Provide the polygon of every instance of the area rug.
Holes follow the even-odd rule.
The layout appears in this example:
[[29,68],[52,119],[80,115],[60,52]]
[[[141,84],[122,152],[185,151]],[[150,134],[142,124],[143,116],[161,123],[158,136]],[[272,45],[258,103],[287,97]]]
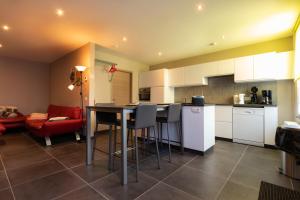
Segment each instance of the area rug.
[[276,185],[262,181],[260,187],[259,197],[258,200],[300,200],[300,192],[299,192],[286,188]]

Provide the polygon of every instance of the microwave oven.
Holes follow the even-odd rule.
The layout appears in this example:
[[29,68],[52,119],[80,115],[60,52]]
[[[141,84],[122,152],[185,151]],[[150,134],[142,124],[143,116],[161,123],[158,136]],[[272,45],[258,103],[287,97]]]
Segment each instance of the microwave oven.
[[150,88],[140,88],[139,91],[139,101],[150,101],[151,93],[151,92]]

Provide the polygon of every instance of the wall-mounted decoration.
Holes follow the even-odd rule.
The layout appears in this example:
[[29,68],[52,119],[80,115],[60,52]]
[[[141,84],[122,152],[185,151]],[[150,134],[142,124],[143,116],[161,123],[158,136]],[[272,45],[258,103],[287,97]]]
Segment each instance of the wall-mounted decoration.
[[107,71],[108,73],[110,83],[113,79],[113,76],[116,71],[117,71],[116,64],[112,64]]

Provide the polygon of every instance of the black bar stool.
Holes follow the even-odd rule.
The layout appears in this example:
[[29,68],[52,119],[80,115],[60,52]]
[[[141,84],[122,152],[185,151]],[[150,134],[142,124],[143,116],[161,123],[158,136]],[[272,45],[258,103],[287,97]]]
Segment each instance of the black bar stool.
[[162,125],[164,122],[167,126],[167,137],[169,152],[169,162],[171,162],[171,150],[170,137],[169,128],[169,124],[172,123],[176,124],[176,128],[178,136],[180,140],[181,148],[182,150],[182,135],[180,130],[181,120],[181,104],[170,104],[167,111],[167,116],[161,116],[157,117],[156,121],[159,123],[160,123],[161,131],[160,129],[161,140],[163,140],[162,135]]
[[[103,151],[101,150],[96,148],[96,138],[99,134],[97,132],[98,125],[100,124],[109,126],[109,156],[108,167],[110,171],[111,169],[112,171],[114,163],[113,165],[114,158],[113,160],[114,153],[116,150],[117,126],[120,126],[120,122],[117,118],[117,114],[115,113],[103,112],[98,112],[100,111],[96,112],[96,131],[94,132],[93,143],[93,159],[95,150]],[[94,105],[98,106],[103,105],[109,106],[114,105],[113,103],[99,103]],[[112,143],[112,137],[114,133],[114,145]],[[113,131],[114,128],[114,132]]]
[[158,169],[160,169],[160,158],[159,154],[157,137],[156,130],[156,125],[157,107],[156,105],[152,105],[146,104],[144,105],[139,105],[137,106],[135,120],[133,121],[128,121],[128,129],[131,130],[135,130],[134,132],[135,148],[134,146],[135,151],[136,167],[136,180],[138,181],[139,160],[138,155],[138,139],[137,135],[138,133],[137,131],[141,129],[147,129],[145,128],[153,129],[156,146],[157,159],[158,165]]

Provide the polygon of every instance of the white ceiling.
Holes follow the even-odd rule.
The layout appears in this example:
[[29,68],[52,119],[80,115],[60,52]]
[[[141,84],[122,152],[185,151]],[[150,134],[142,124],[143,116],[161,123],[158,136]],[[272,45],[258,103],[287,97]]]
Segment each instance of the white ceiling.
[[[7,24],[12,28],[6,32],[0,29],[0,42],[3,46],[0,50],[0,55],[14,57],[43,62],[50,62],[90,41],[95,42],[103,46],[114,50],[147,64],[154,64],[216,51],[262,41],[270,40],[291,35],[293,27],[300,12],[300,0],[294,0],[64,0],[0,0],[0,25]],[[63,17],[56,16],[55,10],[59,8],[63,9],[65,13]],[[203,10],[199,12],[196,7],[199,3],[203,6]],[[208,46],[212,42],[217,42],[216,46]],[[123,36],[128,38],[127,42],[122,41]],[[162,56],[158,56],[158,51],[162,51]],[[226,39],[221,39],[223,34]]]

